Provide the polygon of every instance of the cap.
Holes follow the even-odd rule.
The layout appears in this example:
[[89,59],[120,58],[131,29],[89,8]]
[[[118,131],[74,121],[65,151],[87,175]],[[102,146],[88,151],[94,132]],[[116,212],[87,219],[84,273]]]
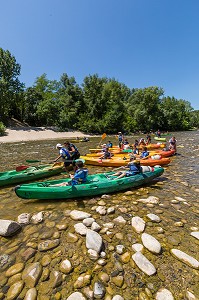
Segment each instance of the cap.
[[62,148],[62,146],[59,142],[56,146],[56,149],[61,148]]

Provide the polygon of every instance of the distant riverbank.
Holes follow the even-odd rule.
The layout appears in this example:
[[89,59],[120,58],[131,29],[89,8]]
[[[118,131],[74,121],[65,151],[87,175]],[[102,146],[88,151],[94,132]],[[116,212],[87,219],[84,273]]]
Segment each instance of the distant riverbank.
[[61,132],[52,127],[31,127],[21,126],[19,127],[9,127],[6,129],[6,133],[4,136],[0,136],[0,143],[20,142],[24,141],[45,140],[50,139],[69,138],[86,137],[90,137],[90,135],[82,133],[83,132],[77,131],[71,131],[73,130]]

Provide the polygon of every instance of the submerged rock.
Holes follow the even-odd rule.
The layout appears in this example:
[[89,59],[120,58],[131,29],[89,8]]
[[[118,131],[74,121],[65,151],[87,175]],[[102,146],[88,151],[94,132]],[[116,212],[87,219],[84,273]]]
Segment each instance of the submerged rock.
[[140,252],[136,252],[133,256],[132,254],[132,258],[138,267],[139,268],[146,274],[150,276],[155,274],[156,273],[156,269],[150,261]]
[[186,264],[196,269],[199,269],[199,261],[198,261],[194,258],[185,253],[184,252],[177,249],[171,249],[171,253],[177,258]]
[[155,299],[158,300],[174,300],[174,298],[171,292],[168,290],[164,288],[160,289],[156,294],[156,295]]
[[0,219],[0,236],[6,236],[4,237],[11,236],[17,232],[21,229],[21,225],[18,223],[14,221],[10,220],[6,220]]
[[141,218],[138,216],[136,216],[132,218],[132,223],[131,221],[132,226],[137,233],[140,233],[144,231],[145,227],[145,221]]
[[161,251],[161,246],[159,242],[152,236],[146,233],[143,233],[141,236],[142,241],[144,246],[150,251],[154,253],[159,254]]
[[101,236],[96,232],[92,230],[88,229],[87,231],[86,238],[86,246],[88,249],[92,249],[96,251],[98,254],[101,250],[103,242]]

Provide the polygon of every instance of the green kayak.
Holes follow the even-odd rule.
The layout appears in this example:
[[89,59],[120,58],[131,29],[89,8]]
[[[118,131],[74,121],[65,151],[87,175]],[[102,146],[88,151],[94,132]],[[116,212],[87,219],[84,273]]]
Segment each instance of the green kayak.
[[155,137],[153,138],[157,141],[166,141],[166,138],[164,137]]
[[64,199],[81,197],[90,196],[100,195],[106,193],[116,192],[128,189],[142,185],[152,181],[155,178],[163,174],[164,170],[162,167],[155,167],[153,171],[138,174],[133,176],[125,177],[119,179],[115,176],[109,177],[115,172],[101,173],[88,175],[86,183],[72,186],[54,186],[57,184],[66,183],[71,179],[64,179],[42,182],[38,182],[27,184],[20,185],[15,187],[15,192],[17,196],[26,199]]
[[63,163],[56,163],[56,165],[51,164],[45,165],[28,167],[28,166],[23,170],[20,171],[12,170],[4,172],[0,172],[0,186],[13,185],[13,184],[24,183],[22,182],[37,180],[43,178],[52,176],[61,173],[63,170]]

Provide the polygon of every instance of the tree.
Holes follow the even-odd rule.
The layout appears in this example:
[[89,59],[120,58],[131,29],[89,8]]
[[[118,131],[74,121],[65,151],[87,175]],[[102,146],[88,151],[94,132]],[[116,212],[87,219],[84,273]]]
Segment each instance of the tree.
[[1,48],[0,49],[0,105],[1,117],[4,122],[5,122],[7,118],[11,116],[11,115],[14,111],[13,107],[15,107],[15,104],[17,99],[17,95],[23,91],[24,85],[24,84],[20,82],[18,76],[20,75],[20,71],[21,67],[16,61],[15,57],[7,50],[6,51]]

